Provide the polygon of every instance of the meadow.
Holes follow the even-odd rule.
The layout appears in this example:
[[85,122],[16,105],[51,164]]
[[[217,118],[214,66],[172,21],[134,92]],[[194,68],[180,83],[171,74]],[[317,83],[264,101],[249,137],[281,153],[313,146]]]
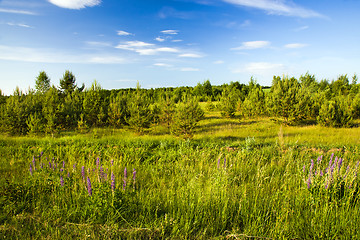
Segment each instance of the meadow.
[[95,128],[86,133],[65,132],[53,137],[48,136],[36,137],[26,136],[20,137],[0,136],[0,167],[2,176],[0,182],[0,239],[232,239],[360,239],[359,225],[360,221],[359,185],[358,171],[360,156],[360,128],[329,128],[316,125],[285,126],[269,118],[243,119],[229,119],[221,117],[220,112],[206,112],[191,140],[184,140],[170,135],[160,126],[153,127],[143,135],[138,135],[127,129]]

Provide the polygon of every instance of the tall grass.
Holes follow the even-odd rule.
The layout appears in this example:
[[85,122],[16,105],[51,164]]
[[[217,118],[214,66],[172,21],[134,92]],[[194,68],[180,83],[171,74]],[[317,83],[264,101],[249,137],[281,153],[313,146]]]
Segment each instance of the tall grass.
[[[194,140],[186,141],[164,135],[135,137],[123,132],[108,137],[106,131],[95,137],[91,135],[78,135],[59,138],[6,138],[0,141],[0,167],[3,176],[0,183],[0,237],[8,239],[15,238],[82,238],[103,239],[118,238],[151,239],[166,238],[191,239],[228,238],[232,239],[261,238],[287,239],[338,238],[342,239],[359,238],[358,226],[360,222],[358,191],[357,163],[360,159],[357,139],[349,132],[338,130],[337,136],[348,134],[337,141],[330,137],[318,143],[312,137],[325,135],[325,129],[283,127],[281,134],[279,126],[266,119],[259,119],[250,123],[215,119],[202,121]],[[87,177],[92,185],[90,195]],[[335,165],[330,179],[330,167]],[[132,174],[135,168],[136,172],[135,181]],[[339,158],[343,159],[339,169]],[[322,154],[322,161],[316,161]],[[330,180],[330,186],[324,186]],[[115,179],[115,190],[112,186]],[[124,172],[127,168],[127,178]]]

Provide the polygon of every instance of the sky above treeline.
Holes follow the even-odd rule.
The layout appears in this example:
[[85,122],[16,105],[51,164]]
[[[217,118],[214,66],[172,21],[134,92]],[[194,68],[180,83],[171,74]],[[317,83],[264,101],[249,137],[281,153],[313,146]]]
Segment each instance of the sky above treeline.
[[359,72],[360,64],[360,1],[355,0],[185,0],[0,0],[0,89],[6,94],[11,94],[17,85],[24,91],[35,86],[35,79],[41,71],[45,71],[55,86],[59,86],[59,80],[66,70],[71,70],[76,77],[78,85],[84,83],[88,87],[96,79],[104,89],[113,89],[135,87],[138,80],[143,88],[193,86],[208,79],[214,86],[236,81],[247,84],[252,75],[262,86],[270,86],[274,75],[281,76],[286,75],[298,77],[307,72],[316,76],[318,80],[325,79],[332,80],[343,74],[352,75]]

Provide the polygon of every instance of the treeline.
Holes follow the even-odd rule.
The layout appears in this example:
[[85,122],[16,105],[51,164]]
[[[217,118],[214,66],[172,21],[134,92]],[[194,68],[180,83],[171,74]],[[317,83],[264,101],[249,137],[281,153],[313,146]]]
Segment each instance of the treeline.
[[99,83],[94,81],[90,87],[77,86],[76,79],[72,72],[66,70],[57,87],[51,84],[46,72],[40,72],[35,81],[35,88],[23,93],[18,87],[11,96],[5,96],[0,92],[0,131],[15,135],[35,134],[52,134],[62,131],[71,131],[76,130],[82,132],[93,127],[109,127],[120,128],[127,125],[140,134],[153,125],[163,125],[168,132],[180,136],[191,137],[198,122],[205,114],[197,102],[207,102],[206,107],[208,111],[218,110],[225,117],[252,118],[266,116],[279,119],[286,124],[295,124],[305,121],[315,122],[324,126],[341,127],[347,127],[352,125],[352,120],[360,118],[360,86],[357,82],[358,78],[355,74],[350,81],[347,75],[342,75],[330,82],[326,80],[317,81],[314,75],[306,74],[297,79],[293,77],[274,77],[271,88],[264,89],[251,78],[247,85],[236,82],[219,86],[212,86],[209,80],[199,83],[194,87],[159,88],[155,89],[141,89],[139,84],[134,88],[114,90],[108,90],[102,89]]

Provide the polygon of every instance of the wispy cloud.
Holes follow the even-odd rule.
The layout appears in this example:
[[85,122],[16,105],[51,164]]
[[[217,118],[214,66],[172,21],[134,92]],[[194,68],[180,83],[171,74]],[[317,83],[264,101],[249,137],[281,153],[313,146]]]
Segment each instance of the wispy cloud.
[[223,64],[225,62],[222,60],[216,60],[218,61],[214,61],[213,64]]
[[166,39],[159,36],[160,37],[155,38],[156,41],[160,42],[164,42]]
[[231,48],[231,50],[249,50],[263,48],[270,46],[271,43],[268,41],[249,41],[247,42],[243,42],[241,46],[235,48]]
[[180,71],[187,72],[193,72],[200,71],[200,69],[196,68],[188,67],[184,67],[186,68],[181,68]]
[[162,31],[161,32],[161,33],[166,34],[174,35],[178,34],[179,30],[164,30]]
[[290,43],[292,44],[287,44],[283,47],[290,49],[294,49],[301,48],[308,46],[307,44],[297,43]]
[[111,43],[107,42],[92,41],[88,41],[84,43],[86,43],[86,45],[93,47],[111,47],[112,45]]
[[16,23],[8,22],[9,23],[5,23],[10,26],[14,26],[28,28],[34,28],[32,26],[25,24],[20,23]]
[[241,6],[259,9],[266,11],[269,14],[300,17],[303,18],[310,18],[317,17],[324,18],[325,16],[313,10],[302,7],[295,4],[291,2],[284,0],[222,0],[225,2],[239,6]]
[[170,18],[188,19],[189,19],[193,18],[194,14],[193,12],[189,12],[181,11],[175,9],[171,7],[163,7],[158,14],[159,17],[163,19]]
[[0,59],[5,60],[18,61],[25,62],[48,63],[90,63],[113,64],[127,63],[131,61],[127,57],[126,59],[118,56],[113,55],[109,55],[101,54],[103,55],[89,54],[83,54],[65,53],[56,49],[45,49],[22,47],[12,46],[8,46],[0,45]]
[[117,35],[121,36],[125,36],[134,35],[134,34],[124,31],[120,30],[118,32],[117,30]]
[[195,53],[185,53],[178,55],[179,57],[188,58],[202,58],[203,56],[203,55]]
[[172,65],[164,63],[156,63],[152,65],[155,65],[153,66],[164,67],[172,67]]
[[0,8],[0,12],[7,13],[17,14],[30,15],[37,15],[37,13],[30,11],[22,10],[12,9],[8,9]]
[[176,48],[166,47],[160,47],[155,45],[155,44],[143,42],[141,41],[127,41],[115,47],[116,48],[126,50],[133,51],[141,55],[155,55],[161,53],[176,53],[180,51]]
[[280,63],[262,62],[251,62],[249,63],[240,65],[233,68],[232,67],[232,72],[235,73],[246,73],[252,75],[257,75],[269,77],[271,78],[274,75],[279,75],[283,74],[285,70],[285,66],[284,65]]
[[307,25],[303,26],[302,26],[293,30],[296,32],[297,32],[305,30],[309,28],[309,26],[305,26]]
[[71,9],[80,9],[88,7],[92,7],[100,4],[101,2],[101,0],[47,0],[51,3],[59,7]]
[[182,42],[184,40],[179,39],[176,39],[172,40],[172,42]]

